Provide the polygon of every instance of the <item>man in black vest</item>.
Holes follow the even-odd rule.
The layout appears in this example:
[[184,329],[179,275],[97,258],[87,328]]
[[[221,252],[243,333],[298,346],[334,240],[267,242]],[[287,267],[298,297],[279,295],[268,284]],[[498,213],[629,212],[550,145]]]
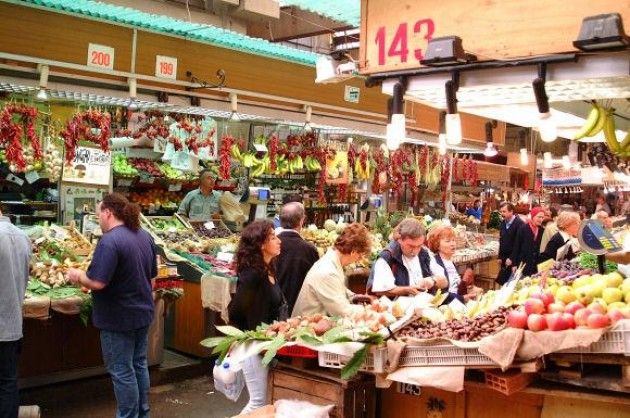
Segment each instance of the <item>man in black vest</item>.
[[500,205],[500,214],[503,219],[500,226],[500,236],[499,257],[498,261],[500,265],[500,270],[496,280],[498,284],[503,285],[509,278],[511,276],[513,263],[510,257],[514,248],[516,233],[520,226],[524,223],[520,217],[514,213],[514,207],[512,203],[508,202],[502,202]]
[[289,307],[291,313],[301,289],[306,275],[312,266],[319,258],[317,250],[312,244],[304,240],[300,235],[301,230],[305,219],[305,211],[302,203],[296,202],[290,202],[283,206],[280,213],[280,219],[282,230],[278,235],[281,242],[281,250],[280,254],[277,258],[276,271],[276,278],[282,290]]
[[413,218],[407,218],[400,223],[396,229],[395,239],[386,249],[382,251],[372,268],[368,282],[368,290],[379,296],[395,297],[418,294],[420,290],[429,289],[435,285],[430,268],[430,256],[428,250],[424,248],[425,234],[424,228],[420,222]]

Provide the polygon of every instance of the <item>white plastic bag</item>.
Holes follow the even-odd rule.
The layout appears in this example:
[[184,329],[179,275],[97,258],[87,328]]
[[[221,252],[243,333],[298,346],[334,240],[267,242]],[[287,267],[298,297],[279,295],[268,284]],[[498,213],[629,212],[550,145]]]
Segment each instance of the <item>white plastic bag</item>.
[[222,393],[231,401],[236,402],[239,398],[245,384],[242,370],[230,370],[229,358],[226,358],[222,364],[216,364],[213,371],[214,389]]

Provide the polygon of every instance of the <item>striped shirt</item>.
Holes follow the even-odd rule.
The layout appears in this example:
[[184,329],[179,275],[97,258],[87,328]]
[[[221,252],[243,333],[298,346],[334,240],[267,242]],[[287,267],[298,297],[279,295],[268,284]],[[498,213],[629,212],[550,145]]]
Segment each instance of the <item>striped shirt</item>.
[[25,233],[10,223],[9,218],[0,215],[0,341],[15,341],[22,338],[22,306],[29,277],[29,263],[31,256],[31,242]]

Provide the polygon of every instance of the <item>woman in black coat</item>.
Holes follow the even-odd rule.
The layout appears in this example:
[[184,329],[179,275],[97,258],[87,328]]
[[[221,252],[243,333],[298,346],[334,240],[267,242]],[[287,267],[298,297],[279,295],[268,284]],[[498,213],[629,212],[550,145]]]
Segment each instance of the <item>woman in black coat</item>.
[[544,261],[551,259],[559,261],[566,260],[570,260],[574,258],[576,253],[576,246],[579,250],[579,246],[575,244],[580,222],[580,216],[575,212],[566,211],[559,214],[557,221],[559,232],[553,235],[541,256],[540,261]]
[[511,257],[513,271],[519,266],[521,262],[525,264],[523,275],[526,276],[531,275],[537,272],[537,265],[540,261],[539,254],[541,241],[544,228],[541,226],[545,216],[541,207],[534,207],[531,212],[528,221],[520,225],[517,231],[514,245]]
[[[270,324],[274,321],[287,319],[288,308],[280,287],[275,279],[275,271],[274,267],[275,259],[280,252],[280,241],[275,234],[273,223],[268,220],[257,220],[247,226],[242,232],[236,256],[236,262],[238,278],[236,292],[229,306],[230,321],[241,330],[252,330],[262,323]],[[262,365],[260,355],[255,355],[243,360],[241,364],[250,399],[241,414],[250,412],[266,404],[267,381],[268,369]]]

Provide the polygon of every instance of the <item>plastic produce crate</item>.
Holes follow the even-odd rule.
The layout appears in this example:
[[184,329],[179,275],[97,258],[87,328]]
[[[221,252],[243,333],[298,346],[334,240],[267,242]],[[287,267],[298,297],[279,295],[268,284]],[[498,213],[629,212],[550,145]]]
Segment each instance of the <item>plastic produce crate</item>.
[[463,348],[448,344],[443,344],[439,345],[413,346],[406,346],[400,356],[398,367],[429,366],[488,366],[499,367],[490,358],[480,353],[477,348]]
[[518,370],[509,370],[505,372],[495,371],[488,371],[484,372],[486,385],[490,388],[498,391],[508,396],[524,389],[535,379],[536,373],[523,373]]
[[605,354],[623,354],[626,356],[630,356],[630,320],[623,320],[618,322],[615,328],[604,333],[599,341],[593,343],[589,346],[585,347],[577,347],[559,351],[563,353],[582,353]]
[[292,345],[290,346],[285,346],[280,348],[277,352],[278,355],[290,357],[309,358],[318,358],[318,352],[309,348],[298,345]]
[[[360,370],[364,372],[375,373],[381,373],[385,372],[387,361],[387,348],[383,347],[370,350],[364,364]],[[343,368],[350,360],[352,356],[344,356],[334,353],[319,351],[318,354],[318,362],[320,367],[339,368]]]

